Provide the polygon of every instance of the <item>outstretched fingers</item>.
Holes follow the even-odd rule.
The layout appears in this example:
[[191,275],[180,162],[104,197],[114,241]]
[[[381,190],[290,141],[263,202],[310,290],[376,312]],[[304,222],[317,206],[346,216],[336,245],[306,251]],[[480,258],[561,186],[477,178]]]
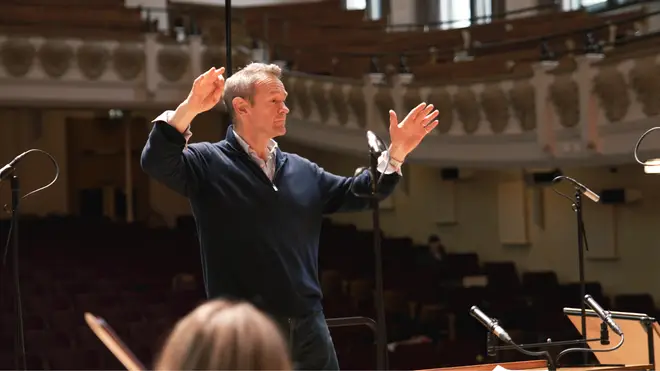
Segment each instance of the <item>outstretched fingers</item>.
[[419,116],[421,116],[422,112],[427,108],[427,104],[425,102],[421,103],[409,112],[409,113],[404,120],[405,121],[411,120],[412,121],[416,121]]
[[424,128],[427,134],[431,132],[438,124],[440,122],[437,120],[435,120],[428,124],[429,125],[424,126]]
[[425,115],[421,121],[421,124],[426,127],[427,125],[439,115],[439,111],[437,110],[435,110]]
[[217,81],[225,79],[222,76],[225,71],[224,67],[217,69],[215,67],[211,67],[211,68],[201,75],[198,79],[199,80],[204,83],[208,83],[215,84]]

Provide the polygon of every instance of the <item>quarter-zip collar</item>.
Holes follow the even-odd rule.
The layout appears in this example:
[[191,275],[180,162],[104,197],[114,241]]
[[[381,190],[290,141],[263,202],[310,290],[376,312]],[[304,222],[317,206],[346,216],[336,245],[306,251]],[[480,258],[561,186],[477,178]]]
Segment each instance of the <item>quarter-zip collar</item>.
[[276,191],[278,190],[276,186],[277,178],[279,172],[287,160],[287,156],[279,148],[274,141],[270,144],[274,144],[271,149],[274,151],[275,161],[275,169],[272,181],[270,180],[256,162],[251,158],[249,153],[245,149],[236,133],[235,133],[233,125],[230,125],[227,130],[226,137],[225,139],[231,152],[246,159],[250,166],[260,178],[266,181]]

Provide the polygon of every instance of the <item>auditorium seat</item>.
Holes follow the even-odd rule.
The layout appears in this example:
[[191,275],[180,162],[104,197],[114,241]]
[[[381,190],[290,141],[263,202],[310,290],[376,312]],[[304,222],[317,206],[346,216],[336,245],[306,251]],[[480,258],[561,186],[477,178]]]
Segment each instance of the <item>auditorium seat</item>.
[[531,295],[540,292],[545,292],[558,290],[559,284],[557,276],[554,271],[539,271],[535,272],[524,272],[522,276],[522,283],[525,294]]
[[[174,323],[204,299],[197,245],[192,230],[153,231],[144,226],[85,221],[68,218],[26,222],[24,270],[25,274],[24,299],[26,334],[32,361],[50,368],[118,369],[123,368],[83,321],[83,312],[90,311],[104,317],[126,343],[146,363],[150,363]],[[384,260],[390,262],[385,278],[389,340],[399,340],[419,335],[428,336],[436,344],[401,349],[401,353],[391,354],[393,365],[405,369],[472,364],[484,353],[485,329],[468,313],[471,305],[479,305],[485,312],[501,321],[509,331],[519,331],[521,339],[570,338],[576,331],[557,306],[579,306],[579,284],[559,282],[554,272],[524,272],[520,280],[517,266],[511,262],[481,262],[477,253],[451,253],[435,272],[417,265],[414,257],[417,251],[409,239],[384,237]],[[373,252],[370,231],[358,231],[355,226],[336,224],[325,219],[321,240],[320,278],[325,288],[327,317],[364,315],[375,319],[374,297]],[[343,369],[373,369],[375,364],[374,334],[367,327],[330,329]],[[13,350],[12,302],[3,304],[0,348]],[[645,296],[621,297],[614,302],[635,311],[651,307],[652,298]],[[195,284],[188,290],[172,291],[172,279],[180,273],[193,276]],[[586,289],[605,309],[613,309],[606,300],[600,284],[589,281]],[[488,285],[464,287],[464,280],[455,278],[485,273]],[[156,267],[145,266],[141,260],[153,255],[156,248],[163,262]],[[548,294],[558,286],[558,297],[554,303],[540,301],[538,293]],[[56,356],[41,350],[49,344],[55,349],[69,349]],[[120,241],[141,241],[152,238],[158,243],[147,245],[141,243],[121,245]],[[452,277],[436,273],[451,267]],[[99,235],[105,236],[106,244],[94,244]],[[66,363],[67,356],[78,357],[76,362]],[[0,235],[6,233],[5,222],[1,221]],[[351,299],[330,300],[350,295]],[[80,231],[74,240],[70,237],[75,231]],[[88,246],[96,246],[91,253]],[[398,270],[395,261],[401,262]]]
[[100,365],[92,359],[85,358],[83,352],[77,350],[67,349],[59,349],[55,348],[48,352],[48,353],[45,357],[50,370],[86,370],[92,367],[97,367]]
[[445,268],[451,273],[448,273],[451,277],[460,278],[467,276],[479,274],[481,270],[478,255],[474,253],[447,253],[446,260]]
[[411,369],[416,370],[433,368],[440,363],[437,351],[437,345],[429,342],[430,343],[422,343],[406,345],[400,345],[396,347],[394,351],[389,352],[388,356],[390,369],[394,370]]
[[483,264],[482,271],[488,278],[488,287],[499,289],[501,288],[510,292],[516,290],[520,290],[521,286],[516,267],[513,262],[488,262]]
[[71,331],[76,328],[80,326],[84,326],[84,319],[82,314],[78,312],[71,310],[53,310],[48,317],[50,317],[49,328],[50,328],[56,331]]
[[621,294],[614,297],[614,308],[619,311],[643,313],[656,317],[658,312],[657,308],[651,295],[647,294]]

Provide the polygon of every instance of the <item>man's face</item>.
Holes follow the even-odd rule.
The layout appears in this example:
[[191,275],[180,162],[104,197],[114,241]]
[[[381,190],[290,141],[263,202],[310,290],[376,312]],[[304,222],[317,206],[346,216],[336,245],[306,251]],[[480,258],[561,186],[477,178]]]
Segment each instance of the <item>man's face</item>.
[[289,111],[285,103],[287,93],[281,80],[273,76],[269,76],[258,81],[255,85],[254,95],[252,104],[247,107],[245,120],[252,129],[265,137],[272,138],[284,135],[286,132],[286,117]]

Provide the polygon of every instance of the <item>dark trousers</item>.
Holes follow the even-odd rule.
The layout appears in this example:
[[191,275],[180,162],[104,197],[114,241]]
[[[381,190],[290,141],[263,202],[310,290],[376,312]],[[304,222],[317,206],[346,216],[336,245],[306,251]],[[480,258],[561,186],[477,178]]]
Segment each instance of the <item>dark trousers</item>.
[[275,317],[283,331],[284,338],[287,340],[291,354],[293,365],[296,370],[339,370],[339,366],[338,361],[330,333],[326,323],[324,312],[320,311],[303,317],[291,318]]

